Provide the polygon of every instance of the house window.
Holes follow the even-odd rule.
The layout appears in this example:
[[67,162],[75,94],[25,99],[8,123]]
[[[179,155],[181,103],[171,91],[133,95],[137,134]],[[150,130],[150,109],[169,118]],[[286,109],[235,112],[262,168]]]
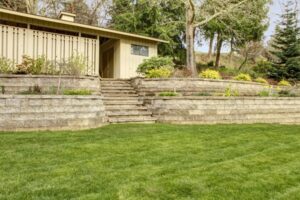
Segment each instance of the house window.
[[145,46],[137,45],[131,45],[131,53],[132,55],[147,56],[148,58],[149,54],[149,47]]

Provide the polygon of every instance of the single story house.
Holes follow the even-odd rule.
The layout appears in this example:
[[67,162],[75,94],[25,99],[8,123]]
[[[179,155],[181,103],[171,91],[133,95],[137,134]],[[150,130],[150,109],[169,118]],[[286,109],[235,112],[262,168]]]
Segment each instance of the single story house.
[[64,12],[60,14],[59,19],[55,19],[29,14],[22,13],[4,9],[0,9],[0,57],[8,58],[18,65],[22,62],[22,56],[25,55],[36,58],[40,56],[45,56],[49,61],[59,62],[66,60],[74,54],[83,55],[87,63],[85,71],[85,75],[94,76],[99,76],[103,78],[129,78],[137,76],[136,70],[138,66],[143,60],[157,55],[158,44],[167,42],[166,41],[155,38],[104,28],[76,23],[74,21],[75,15]]

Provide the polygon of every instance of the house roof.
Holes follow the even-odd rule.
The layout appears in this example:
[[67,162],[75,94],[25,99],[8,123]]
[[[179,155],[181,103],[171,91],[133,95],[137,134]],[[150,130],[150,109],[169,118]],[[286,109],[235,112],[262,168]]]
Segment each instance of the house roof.
[[47,22],[50,22],[62,25],[66,25],[81,28],[90,29],[90,30],[102,32],[108,34],[113,34],[121,36],[125,36],[135,38],[151,41],[155,42],[168,43],[168,41],[159,39],[157,38],[149,37],[131,33],[120,31],[115,30],[107,28],[103,28],[96,26],[82,24],[74,22],[66,21],[58,19],[55,19],[47,17],[36,15],[18,12],[1,8],[0,9],[0,14],[5,14],[12,15],[24,18],[35,20],[39,20]]

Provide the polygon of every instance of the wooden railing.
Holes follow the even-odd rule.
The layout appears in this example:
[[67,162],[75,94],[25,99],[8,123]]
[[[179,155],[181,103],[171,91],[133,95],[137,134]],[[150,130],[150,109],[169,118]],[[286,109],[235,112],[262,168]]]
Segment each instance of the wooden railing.
[[83,56],[86,61],[86,67],[84,71],[84,75],[98,75],[99,57],[99,44],[97,39],[88,38],[54,33],[28,29],[11,26],[4,25],[0,25],[0,57],[7,58],[11,60],[16,64],[20,64],[22,61],[22,56],[25,55],[29,56],[33,58],[37,58],[40,56],[45,56],[47,60],[52,61],[55,63],[59,63],[67,61],[71,57],[77,55]]

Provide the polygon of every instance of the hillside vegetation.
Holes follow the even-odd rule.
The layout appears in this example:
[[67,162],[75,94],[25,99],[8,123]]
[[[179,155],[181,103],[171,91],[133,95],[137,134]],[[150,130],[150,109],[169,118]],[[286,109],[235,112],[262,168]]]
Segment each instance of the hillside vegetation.
[[[243,62],[244,61],[244,57],[240,55],[235,53],[231,55],[231,59],[229,53],[222,53],[221,56],[220,62],[220,66],[224,66],[228,68],[231,68],[238,69]],[[216,60],[216,56],[214,54],[209,60],[209,56],[208,58],[207,53],[200,52],[196,52],[196,63],[201,66],[201,65],[205,65],[210,62],[214,62]],[[258,63],[254,60],[251,60],[246,63],[245,68],[249,68],[253,67]]]

